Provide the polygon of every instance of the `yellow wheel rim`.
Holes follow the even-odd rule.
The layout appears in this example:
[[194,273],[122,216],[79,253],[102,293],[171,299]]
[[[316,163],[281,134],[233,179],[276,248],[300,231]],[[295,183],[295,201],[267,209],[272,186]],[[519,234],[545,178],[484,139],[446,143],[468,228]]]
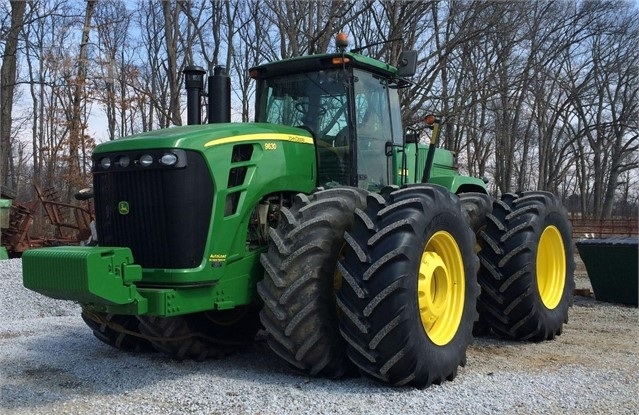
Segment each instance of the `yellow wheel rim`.
[[459,328],[464,308],[465,298],[465,274],[463,262],[460,250],[453,236],[445,231],[439,231],[430,238],[422,254],[419,270],[417,292],[418,290],[418,303],[422,325],[426,333],[432,342],[440,346],[446,345],[453,339]]
[[556,227],[551,225],[545,228],[540,238],[536,257],[537,285],[542,302],[549,309],[554,309],[559,303],[562,297],[565,285],[566,266],[565,249],[562,237],[559,231]]

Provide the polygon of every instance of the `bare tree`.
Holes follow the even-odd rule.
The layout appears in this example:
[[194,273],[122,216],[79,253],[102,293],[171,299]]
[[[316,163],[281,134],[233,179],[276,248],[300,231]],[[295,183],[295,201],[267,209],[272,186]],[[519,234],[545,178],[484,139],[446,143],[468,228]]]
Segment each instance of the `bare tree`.
[[[33,180],[47,184],[68,171],[80,178],[92,140],[85,132],[90,106],[97,101],[104,107],[109,139],[181,123],[182,70],[185,65],[226,66],[233,83],[234,113],[244,121],[251,120],[254,86],[246,70],[265,61],[331,51],[333,36],[340,31],[348,32],[352,49],[395,65],[401,49],[418,50],[418,69],[410,87],[401,91],[404,125],[422,127],[425,114],[435,112],[445,120],[441,143],[458,153],[472,175],[491,178],[490,188],[494,193],[536,188],[557,192],[586,214],[593,212],[601,217],[623,210],[621,199],[637,200],[639,132],[637,103],[639,98],[637,5],[610,0],[567,2],[478,2],[469,0],[416,2],[369,0],[359,2],[254,0],[142,1],[135,4],[114,1],[40,0],[25,3],[16,1],[0,4],[0,21],[7,30],[0,32],[0,46],[4,46],[0,133],[0,182],[7,184],[25,171],[24,162],[33,163]],[[31,107],[27,114],[8,110],[7,99]],[[25,100],[20,101],[20,82],[26,83]],[[22,20],[22,25],[9,24],[10,19]],[[87,65],[87,59],[95,58],[97,65]],[[21,17],[13,15],[26,5]]]
[[260,64],[262,46],[266,41],[264,34],[268,29],[260,18],[260,2],[249,2],[239,11],[238,17],[239,21],[237,25],[237,36],[234,37],[232,58],[233,62],[232,69],[235,74],[234,93],[241,104],[241,108],[240,113],[242,122],[246,122],[250,121],[252,111],[251,107],[254,89],[252,80],[249,75],[248,70],[249,68]]
[[166,104],[168,92],[168,88],[166,84],[166,78],[161,74],[163,57],[162,35],[162,14],[154,8],[157,3],[150,0],[145,2],[139,2],[134,16],[136,25],[140,28],[140,42],[142,46],[140,66],[140,79],[134,86],[143,102],[143,109],[141,113],[143,132],[168,125],[168,109]]
[[67,139],[68,127],[65,122],[58,122],[61,114],[56,112],[56,95],[60,95],[59,90],[65,86],[61,79],[68,59],[64,55],[66,51],[65,45],[69,42],[71,22],[62,10],[66,5],[61,1],[52,1],[33,8],[30,13],[30,23],[22,27],[25,43],[25,61],[28,70],[26,75],[31,101],[31,152],[33,159],[33,182],[37,184],[49,184],[59,164],[58,159],[61,155],[63,142]]
[[323,53],[327,51],[334,35],[345,27],[353,18],[351,11],[357,6],[355,2],[312,0],[306,1],[295,0],[290,1],[267,0],[263,3],[268,11],[265,16],[277,31],[275,34],[278,38],[279,50],[274,47],[269,50],[271,59],[284,58],[309,54]]
[[93,70],[96,91],[105,108],[109,140],[125,135],[130,131],[127,127],[128,114],[131,110],[131,101],[128,85],[130,81],[127,76],[132,63],[126,58],[129,46],[127,40],[131,25],[129,12],[124,3],[114,0],[105,0],[97,3],[94,14],[94,19],[98,41],[99,65]]
[[[178,61],[179,18],[183,5],[184,1],[176,1],[174,5],[170,0],[161,2],[164,21],[164,29],[163,34],[167,56],[164,74],[167,78],[169,95],[168,120],[172,125],[181,125],[180,90],[180,83],[181,75],[178,68]],[[168,128],[168,124],[163,126]]]
[[[96,0],[87,0],[86,5],[84,21],[81,38],[77,65],[77,74],[74,81],[70,123],[68,169],[68,179],[69,183],[78,187],[84,186],[87,174],[86,165],[87,153],[85,145],[85,121],[86,116],[83,112],[83,108],[86,104],[87,98],[85,88],[86,88],[89,33],[90,35],[92,17],[96,2]],[[72,191],[70,187],[69,192]]]
[[[639,167],[639,161],[636,152],[639,148],[638,100],[639,96],[639,71],[633,63],[639,60],[638,47],[639,26],[628,8],[614,8],[609,12],[606,26],[598,25],[593,28],[594,32],[587,44],[587,51],[590,64],[583,69],[588,72],[583,76],[587,82],[580,92],[573,97],[574,110],[582,128],[577,131],[577,137],[581,142],[578,147],[583,150],[581,164],[588,164],[588,170],[581,179],[592,183],[592,195],[585,194],[592,202],[594,217],[606,217],[611,215],[616,191],[619,187],[619,176],[625,172]],[[582,185],[583,190],[590,190],[586,186]]]

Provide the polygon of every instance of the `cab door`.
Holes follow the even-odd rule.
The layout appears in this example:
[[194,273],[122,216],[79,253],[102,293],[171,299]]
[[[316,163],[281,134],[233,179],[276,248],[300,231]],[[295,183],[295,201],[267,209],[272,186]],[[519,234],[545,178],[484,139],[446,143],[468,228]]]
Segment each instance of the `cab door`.
[[370,191],[378,191],[383,187],[393,183],[393,173],[396,168],[393,155],[395,147],[401,145],[401,133],[402,129],[399,108],[399,100],[397,90],[390,87],[387,79],[375,75],[361,70],[354,70],[353,87],[355,130],[357,158],[356,166],[357,170],[357,186]]

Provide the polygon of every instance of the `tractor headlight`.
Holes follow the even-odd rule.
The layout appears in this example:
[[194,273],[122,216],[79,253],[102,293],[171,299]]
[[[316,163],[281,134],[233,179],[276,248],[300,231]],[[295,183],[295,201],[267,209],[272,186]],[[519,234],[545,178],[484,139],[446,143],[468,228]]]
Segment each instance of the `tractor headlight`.
[[178,160],[178,158],[175,154],[171,153],[166,153],[160,158],[160,163],[166,166],[172,166],[176,164]]
[[100,166],[104,169],[109,169],[111,165],[111,159],[108,157],[103,157],[100,161]]
[[144,167],[146,167],[150,166],[153,162],[153,158],[152,156],[148,154],[143,154],[139,159],[139,164]]
[[122,168],[124,168],[128,167],[130,163],[130,159],[128,156],[124,155],[119,157],[116,160],[116,165]]

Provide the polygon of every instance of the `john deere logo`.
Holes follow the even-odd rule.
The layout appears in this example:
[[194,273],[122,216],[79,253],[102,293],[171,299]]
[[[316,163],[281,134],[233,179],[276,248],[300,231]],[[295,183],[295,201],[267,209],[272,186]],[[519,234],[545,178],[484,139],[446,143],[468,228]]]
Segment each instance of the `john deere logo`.
[[120,201],[118,205],[118,212],[122,215],[126,215],[128,214],[130,210],[129,207],[129,203],[126,201]]

